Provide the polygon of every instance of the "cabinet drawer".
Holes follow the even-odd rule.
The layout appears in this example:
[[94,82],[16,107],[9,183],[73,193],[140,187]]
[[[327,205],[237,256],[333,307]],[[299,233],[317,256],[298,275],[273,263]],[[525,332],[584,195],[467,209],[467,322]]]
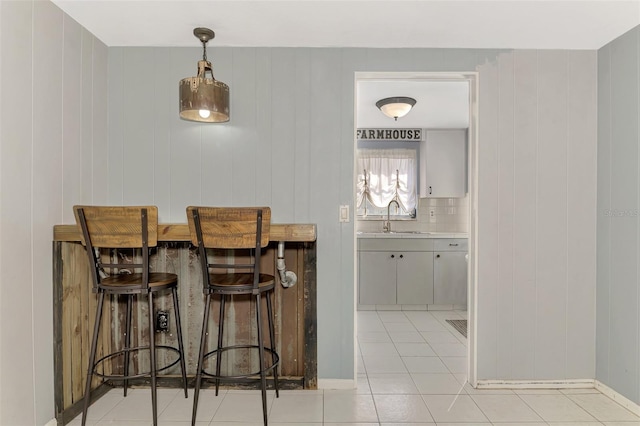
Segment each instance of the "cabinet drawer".
[[468,239],[434,239],[434,251],[461,251],[468,252]]
[[358,251],[402,251],[406,252],[415,251],[433,251],[433,239],[423,238],[400,239],[388,238],[381,238],[375,239],[368,238],[364,239],[358,239]]

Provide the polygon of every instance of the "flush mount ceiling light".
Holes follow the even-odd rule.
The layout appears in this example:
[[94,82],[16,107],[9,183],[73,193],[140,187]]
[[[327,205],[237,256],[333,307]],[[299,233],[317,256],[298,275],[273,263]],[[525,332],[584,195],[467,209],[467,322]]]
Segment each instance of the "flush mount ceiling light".
[[[212,69],[212,64],[207,60],[206,49],[207,42],[215,37],[215,33],[211,30],[207,28],[195,28],[193,32],[196,37],[202,42],[203,48],[203,59],[198,62],[198,73],[196,77],[190,77],[182,79],[179,84],[180,108],[180,117],[185,120],[201,122],[225,122],[229,121],[229,88],[225,83],[215,80]],[[210,74],[210,78],[206,77],[207,70]]]
[[396,120],[400,117],[405,116],[412,108],[416,104],[416,100],[412,98],[408,97],[390,97],[379,100],[375,105],[387,116]]

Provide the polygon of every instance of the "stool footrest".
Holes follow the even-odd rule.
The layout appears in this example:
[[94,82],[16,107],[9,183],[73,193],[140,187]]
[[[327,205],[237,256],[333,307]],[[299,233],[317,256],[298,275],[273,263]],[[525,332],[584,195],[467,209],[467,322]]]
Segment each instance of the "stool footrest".
[[[204,376],[222,380],[228,379],[231,380],[251,378],[258,375],[258,378],[263,371],[259,370],[255,372],[237,375],[217,375],[214,373],[207,372],[203,367],[200,373]],[[259,350],[259,345],[235,345],[233,346],[222,347],[207,353],[203,356],[203,361],[210,357],[223,352],[238,349],[254,349]],[[267,347],[263,347],[264,351],[270,353],[272,356],[272,363],[264,368],[265,373],[275,368],[279,363],[280,359],[278,354],[274,349]]]
[[[93,375],[110,380],[126,380],[150,376],[150,371],[136,374],[130,374],[125,376],[124,374],[107,374],[101,373],[96,369],[100,364],[108,360],[120,356],[125,355],[128,351],[130,355],[132,352],[147,351],[151,350],[149,346],[139,346],[114,352],[102,357],[95,362],[93,368]],[[156,368],[156,373],[169,369],[180,362],[181,358],[179,349],[173,347],[162,345],[156,345],[155,350],[166,350],[174,352],[178,354],[178,358],[167,365],[160,368]]]

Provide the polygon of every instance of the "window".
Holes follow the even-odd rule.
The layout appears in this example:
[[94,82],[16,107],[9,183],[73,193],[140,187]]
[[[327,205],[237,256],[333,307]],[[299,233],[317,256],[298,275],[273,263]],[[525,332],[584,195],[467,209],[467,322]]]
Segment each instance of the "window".
[[[415,149],[359,149],[357,159],[357,192],[356,197],[357,215],[363,218],[380,218],[387,215],[387,207],[392,200],[397,200],[401,208],[393,215],[397,218],[415,218],[417,195],[417,157]],[[394,213],[395,207],[390,212]]]

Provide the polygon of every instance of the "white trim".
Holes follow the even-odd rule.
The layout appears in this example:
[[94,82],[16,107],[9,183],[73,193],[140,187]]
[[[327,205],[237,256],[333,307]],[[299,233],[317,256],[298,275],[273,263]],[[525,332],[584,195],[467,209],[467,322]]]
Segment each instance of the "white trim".
[[351,379],[318,379],[318,386],[317,384],[318,389],[356,389],[356,381]]
[[638,416],[640,416],[640,405],[630,400],[616,391],[612,389],[598,380],[595,380],[595,388],[603,394],[633,413]]
[[55,418],[47,422],[44,426],[57,426],[57,422]]
[[479,389],[546,389],[591,388],[596,388],[595,381],[592,379],[573,379],[571,380],[478,380],[477,387]]
[[[472,386],[476,385],[478,350],[477,346],[478,314],[478,234],[479,230],[478,211],[479,158],[478,153],[479,125],[479,97],[480,93],[479,82],[480,75],[479,71],[445,72],[413,71],[409,72],[366,72],[356,71],[355,75],[354,90],[354,119],[357,114],[357,81],[372,79],[377,80],[408,80],[412,79],[442,81],[468,81],[470,86],[469,97],[470,95],[469,110],[470,115],[469,132],[468,186],[469,190],[469,229],[468,298],[468,351],[467,355],[468,367],[468,381]],[[356,124],[354,120],[354,164],[352,181],[353,185],[353,199],[355,203],[355,181],[356,177],[355,158],[357,153]],[[354,308],[358,309],[358,268],[354,267],[354,291],[355,295]],[[358,264],[356,226],[353,226],[354,235],[355,265]],[[357,313],[354,313],[356,326],[354,330],[354,346],[357,345]],[[354,351],[355,376],[357,368],[357,347]]]

